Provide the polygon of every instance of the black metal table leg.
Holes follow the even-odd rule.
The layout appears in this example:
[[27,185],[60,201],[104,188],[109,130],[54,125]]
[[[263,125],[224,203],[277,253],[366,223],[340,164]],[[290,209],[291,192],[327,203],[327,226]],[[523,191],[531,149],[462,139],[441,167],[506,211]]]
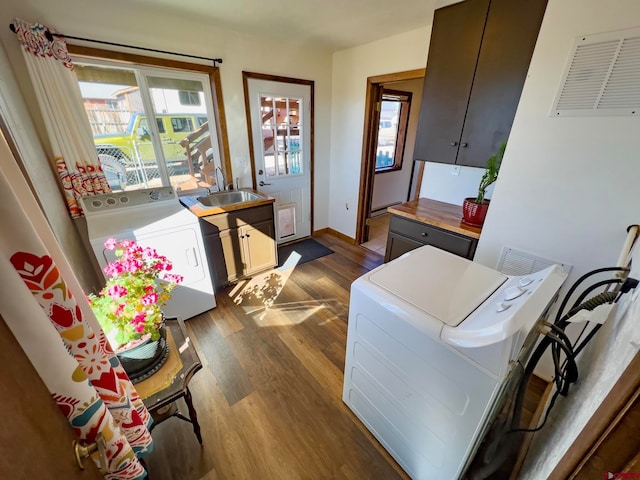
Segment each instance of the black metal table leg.
[[194,432],[201,446],[203,444],[202,440],[200,428],[199,423],[197,417],[197,413],[193,405],[192,398],[190,391],[187,386],[184,398],[188,409],[191,422],[192,423]]

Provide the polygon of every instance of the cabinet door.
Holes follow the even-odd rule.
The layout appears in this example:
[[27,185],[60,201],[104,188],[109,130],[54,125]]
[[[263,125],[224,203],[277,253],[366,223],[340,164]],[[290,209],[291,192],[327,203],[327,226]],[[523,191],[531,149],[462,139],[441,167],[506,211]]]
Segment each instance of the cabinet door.
[[482,38],[490,0],[467,0],[435,11],[422,97],[419,122],[414,153],[414,159],[445,163],[455,163]]
[[424,243],[419,242],[395,233],[389,231],[387,242],[384,261],[388,262],[410,251],[419,247],[424,246]]
[[237,228],[219,231],[221,232],[217,233],[204,235],[204,240],[210,272],[214,279],[214,284],[216,288],[220,288],[241,277],[244,268],[242,254],[242,245]]
[[460,141],[461,145],[456,163],[462,165],[485,167],[488,158],[498,150],[503,141],[507,140],[518,104],[546,6],[547,0],[492,0],[489,11],[463,129]]
[[268,221],[251,226],[242,227],[239,232],[243,245],[244,275],[249,275],[272,268],[277,264],[276,255],[276,249],[274,225],[272,221]]

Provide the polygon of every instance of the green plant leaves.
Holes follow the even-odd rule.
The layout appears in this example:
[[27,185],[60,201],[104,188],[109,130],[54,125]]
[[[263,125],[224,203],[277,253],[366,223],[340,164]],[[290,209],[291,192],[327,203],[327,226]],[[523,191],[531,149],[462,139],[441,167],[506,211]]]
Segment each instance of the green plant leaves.
[[498,176],[504,154],[506,149],[507,141],[504,141],[496,153],[490,157],[487,161],[486,169],[479,185],[478,194],[474,203],[483,204],[487,187],[496,181]]

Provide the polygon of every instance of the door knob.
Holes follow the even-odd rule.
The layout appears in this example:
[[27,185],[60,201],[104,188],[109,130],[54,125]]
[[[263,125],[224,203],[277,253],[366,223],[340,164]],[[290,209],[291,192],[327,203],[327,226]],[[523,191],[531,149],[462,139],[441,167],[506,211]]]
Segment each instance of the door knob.
[[72,443],[77,464],[80,470],[84,470],[84,466],[83,461],[91,456],[94,452],[98,451],[99,455],[99,469],[102,471],[107,471],[106,442],[101,432],[96,436],[96,442],[87,445],[83,445],[79,442],[74,440]]
[[259,186],[272,185],[269,183],[265,183],[264,181],[260,181],[259,184]]

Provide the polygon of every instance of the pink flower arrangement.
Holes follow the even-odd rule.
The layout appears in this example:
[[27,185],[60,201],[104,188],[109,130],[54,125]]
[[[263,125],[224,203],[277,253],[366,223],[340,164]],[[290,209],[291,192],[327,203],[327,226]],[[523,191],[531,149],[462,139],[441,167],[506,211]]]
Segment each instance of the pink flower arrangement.
[[172,263],[164,256],[160,255],[152,248],[139,246],[135,242],[127,240],[119,241],[111,237],[105,243],[105,247],[115,253],[116,260],[106,265],[104,272],[109,277],[105,286],[98,295],[89,295],[88,300],[99,322],[113,346],[116,350],[147,335],[153,340],[159,339],[159,328],[163,320],[161,308],[171,297],[170,291],[183,280],[182,276],[171,273]]

